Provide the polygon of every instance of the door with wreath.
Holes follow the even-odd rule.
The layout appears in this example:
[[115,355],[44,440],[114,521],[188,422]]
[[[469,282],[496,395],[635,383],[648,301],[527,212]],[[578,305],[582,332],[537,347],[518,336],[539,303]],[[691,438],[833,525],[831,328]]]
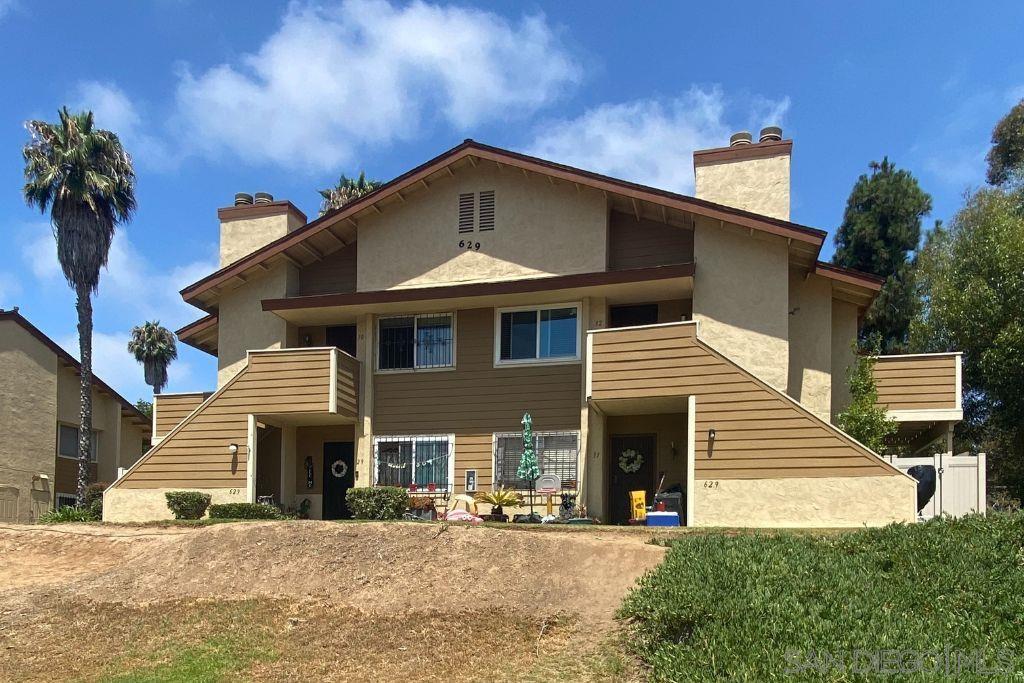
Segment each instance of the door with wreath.
[[354,444],[350,442],[330,442],[324,443],[323,452],[324,457],[323,488],[323,519],[350,519],[351,515],[346,502],[346,493],[354,484]]
[[608,459],[609,473],[609,522],[613,524],[625,524],[631,518],[629,491],[642,490],[647,491],[647,500],[649,505],[653,496],[656,450],[656,435],[614,435],[609,437],[609,455]]

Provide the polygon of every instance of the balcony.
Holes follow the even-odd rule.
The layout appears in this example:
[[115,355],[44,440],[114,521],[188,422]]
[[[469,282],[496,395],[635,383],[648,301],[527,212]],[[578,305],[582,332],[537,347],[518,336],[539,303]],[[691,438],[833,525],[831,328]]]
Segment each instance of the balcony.
[[221,402],[246,406],[246,412],[259,415],[278,415],[320,413],[334,414],[354,421],[358,414],[359,361],[335,347],[250,351],[247,368],[235,379],[230,393],[221,398]]
[[885,407],[893,419],[901,422],[939,420],[945,421],[962,419],[961,353],[922,354],[879,356],[874,367],[874,373],[878,394],[878,404]]

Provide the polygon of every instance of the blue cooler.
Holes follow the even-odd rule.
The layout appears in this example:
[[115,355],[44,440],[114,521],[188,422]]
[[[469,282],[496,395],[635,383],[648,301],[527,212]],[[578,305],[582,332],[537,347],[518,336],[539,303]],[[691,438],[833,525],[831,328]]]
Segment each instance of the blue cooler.
[[680,527],[679,513],[672,511],[673,512],[666,511],[664,512],[652,511],[646,513],[646,518],[647,526],[652,527]]

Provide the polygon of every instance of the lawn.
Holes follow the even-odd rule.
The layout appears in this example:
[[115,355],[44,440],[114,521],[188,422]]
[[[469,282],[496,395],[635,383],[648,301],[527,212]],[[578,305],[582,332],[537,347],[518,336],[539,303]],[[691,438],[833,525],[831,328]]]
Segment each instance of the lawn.
[[900,680],[934,680],[947,674],[958,680],[1024,680],[1024,514],[937,520],[918,525],[900,525],[829,536],[783,533],[745,535],[694,535],[675,538],[664,563],[646,575],[626,598],[619,615],[626,620],[632,649],[650,668],[652,680],[875,680],[881,675],[897,674]]

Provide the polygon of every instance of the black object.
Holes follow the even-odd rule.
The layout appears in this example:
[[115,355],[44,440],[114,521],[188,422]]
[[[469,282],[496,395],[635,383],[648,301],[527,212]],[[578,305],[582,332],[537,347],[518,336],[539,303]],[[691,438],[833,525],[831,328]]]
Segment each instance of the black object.
[[937,478],[935,467],[932,465],[915,465],[908,469],[908,474],[917,481],[917,511],[920,512],[923,508],[932,498],[936,490]]
[[354,444],[350,442],[328,442],[323,445],[324,462],[323,481],[323,519],[350,519],[352,515],[347,505],[346,496],[348,489],[354,486]]
[[665,502],[665,511],[670,512],[675,512],[679,514],[680,519],[683,519],[682,492],[664,492],[655,495],[654,499],[655,509],[657,509],[657,503],[661,502]]
[[356,345],[356,325],[342,325],[340,326],[331,326],[326,328],[326,345],[339,348],[350,355],[355,356],[357,352]]

